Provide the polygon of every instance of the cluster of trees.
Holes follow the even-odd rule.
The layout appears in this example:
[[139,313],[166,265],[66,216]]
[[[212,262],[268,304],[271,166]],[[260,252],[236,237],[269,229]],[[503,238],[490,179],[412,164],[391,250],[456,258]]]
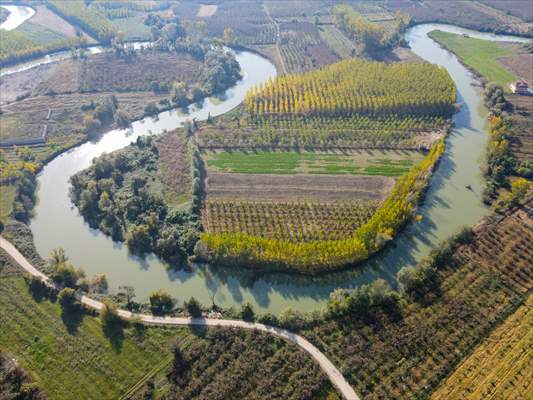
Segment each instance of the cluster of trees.
[[267,147],[289,146],[296,148],[309,148],[334,146],[347,147],[381,146],[385,147],[408,146],[409,139],[421,132],[427,132],[444,127],[445,121],[444,117],[422,116],[414,116],[402,117],[394,115],[383,117],[377,117],[354,115],[343,117],[316,116],[312,117],[286,114],[280,115],[254,117],[244,129],[231,129],[219,130],[213,129],[204,131],[200,137],[202,147],[226,147],[230,146]]
[[331,205],[309,202],[302,203],[292,202],[277,202],[229,201],[211,200],[206,202],[203,214],[203,224],[206,231],[213,233],[231,232],[235,233],[242,232],[249,234],[298,242],[304,241],[341,239],[352,234],[354,229],[362,225],[369,220],[376,208],[376,204],[371,202],[365,203],[356,201],[344,203],[335,203]]
[[93,100],[88,104],[84,104],[79,107],[84,112],[82,125],[85,131],[89,136],[103,126],[109,124],[114,121],[120,126],[125,126],[129,124],[129,116],[122,110],[118,110],[118,101],[115,95],[111,95],[102,102],[95,104]]
[[92,2],[91,6],[99,9],[109,17],[113,19],[118,18],[125,18],[134,16],[141,12],[154,12],[168,9],[171,4],[168,0],[160,0],[156,2],[121,1],[99,0]]
[[[321,372],[320,368],[305,352],[296,350],[281,339],[262,333],[231,329],[213,329],[198,337],[190,345],[173,348],[173,361],[163,383],[168,390],[167,398],[180,399],[231,398],[235,399],[250,398],[267,400],[280,399],[292,400],[324,397],[330,388],[326,375]],[[145,393],[153,393],[153,384],[148,384]],[[265,377],[275,377],[275,384],[269,379],[265,380]]]
[[109,44],[116,34],[116,31],[111,22],[101,11],[96,8],[87,6],[87,2],[83,0],[70,0],[66,2],[62,0],[46,0],[46,6],[65,19],[75,25],[79,26],[85,31],[96,38],[100,43]]
[[50,41],[45,44],[32,40],[26,33],[15,30],[6,31],[2,29],[2,40],[0,40],[0,67],[24,61],[33,58],[42,56],[50,52],[57,51],[63,49],[67,49],[77,45],[76,39],[63,38]]
[[489,120],[489,132],[490,138],[487,149],[487,168],[486,173],[488,180],[484,195],[484,202],[491,203],[497,196],[497,189],[503,186],[511,189],[510,195],[503,199],[503,205],[510,205],[519,201],[521,189],[524,185],[525,179],[514,183],[515,194],[513,194],[512,188],[508,181],[508,176],[513,175],[519,175],[528,178],[533,177],[533,167],[531,163],[519,161],[510,150],[510,141],[512,137],[513,129],[513,119],[507,112],[510,108],[508,103],[505,98],[503,89],[498,85],[490,83],[486,87],[484,93],[484,102],[491,113]]
[[32,214],[32,212],[36,199],[35,195],[36,183],[34,171],[26,171],[19,174],[19,178],[17,182],[17,193],[13,205],[12,216],[16,219],[23,222],[28,222]]
[[335,24],[338,28],[347,33],[349,37],[362,47],[364,51],[370,52],[380,48],[384,45],[385,35],[386,33],[384,27],[376,23],[370,21],[360,14],[354,11],[350,5],[336,5],[332,10],[334,18]]
[[237,82],[241,77],[240,65],[232,54],[223,50],[218,50],[216,51],[209,51],[206,55],[204,63],[204,72],[202,77],[203,85],[203,90],[208,94],[220,93]]
[[92,226],[97,227],[116,240],[125,240],[130,250],[138,254],[153,252],[168,260],[179,260],[192,253],[199,235],[200,223],[196,215],[188,211],[170,209],[160,195],[152,193],[150,183],[158,167],[158,149],[149,137],[140,137],[134,144],[121,151],[95,159],[91,167],[71,177],[71,197],[83,216]]
[[203,204],[204,190],[204,186],[205,168],[204,163],[197,145],[195,143],[191,145],[192,149],[191,160],[192,191],[192,210],[196,215],[200,216],[201,209]]
[[378,279],[367,285],[362,285],[355,289],[337,289],[331,293],[328,303],[327,308],[328,315],[335,318],[336,317],[348,315],[356,315],[360,318],[371,314],[373,310],[377,308],[382,309],[390,313],[399,314],[399,304],[400,296],[398,292],[392,290],[388,284],[383,279]]
[[202,233],[201,244],[196,247],[196,254],[199,258],[231,266],[236,265],[254,268],[274,270],[294,270],[304,273],[315,273],[319,271],[336,269],[362,261],[383,247],[412,216],[419,199],[426,187],[434,167],[444,151],[444,143],[440,140],[433,147],[424,160],[412,168],[410,172],[397,181],[389,196],[382,205],[365,224],[355,230],[352,235],[341,240],[334,240],[303,242],[295,242],[240,233]]
[[[29,159],[33,157],[29,149],[28,159],[26,161],[24,158],[20,161],[12,161],[8,156],[6,151],[0,148],[0,182],[5,183],[13,182],[14,181],[28,173],[33,175],[37,169],[37,165],[33,162]],[[22,157],[25,157],[26,150],[21,150],[24,152]]]
[[362,114],[376,116],[390,115],[405,116],[449,116],[453,112],[456,99],[456,87],[446,69],[430,64],[387,64],[356,59],[347,60],[306,73],[280,76],[253,88],[246,94],[246,110],[254,115],[291,113],[296,114],[335,116],[344,116],[354,114]]
[[354,11],[352,7],[348,5],[335,5],[332,10],[335,25],[347,34],[350,38],[356,42],[363,52],[371,53],[374,51],[392,46],[401,40],[401,35],[411,23],[411,16],[398,12],[395,19],[396,23],[392,33],[387,33],[383,25],[370,21],[358,12]]
[[22,400],[44,400],[48,399],[44,391],[39,387],[38,383],[32,381],[30,374],[17,363],[11,355],[3,351],[0,351],[0,398],[7,400],[11,399]]

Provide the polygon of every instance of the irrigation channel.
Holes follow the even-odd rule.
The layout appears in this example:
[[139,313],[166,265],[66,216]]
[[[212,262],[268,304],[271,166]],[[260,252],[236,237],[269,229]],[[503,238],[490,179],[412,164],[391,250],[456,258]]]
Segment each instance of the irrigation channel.
[[447,141],[447,150],[433,178],[424,203],[419,211],[424,220],[409,225],[384,252],[365,263],[350,270],[313,278],[282,274],[261,274],[247,270],[222,268],[216,265],[197,265],[171,268],[152,254],[143,259],[130,255],[125,245],[113,241],[97,230],[90,229],[69,199],[69,178],[77,172],[89,166],[93,157],[125,147],[140,135],[155,134],[181,126],[184,121],[194,118],[201,120],[228,112],[242,101],[248,88],[277,74],[274,66],[264,58],[246,51],[235,53],[245,77],[221,96],[205,99],[201,105],[192,105],[186,114],[175,110],[161,113],[157,118],[147,118],[133,123],[130,129],[109,131],[96,140],[85,143],[59,156],[46,165],[39,175],[38,203],[31,224],[37,250],[44,258],[54,247],[63,247],[73,264],[84,268],[89,276],[99,273],[106,273],[111,291],[117,291],[119,286],[128,285],[135,287],[138,301],[145,301],[151,292],[158,289],[166,289],[181,303],[193,296],[206,305],[215,304],[225,307],[238,307],[244,302],[250,302],[257,312],[268,312],[278,313],[289,307],[302,311],[312,311],[324,305],[331,291],[339,287],[354,287],[381,278],[396,286],[396,272],[404,266],[414,264],[428,254],[430,249],[463,226],[475,224],[488,212],[481,199],[483,184],[481,169],[487,139],[481,89],[473,76],[457,59],[454,55],[443,49],[427,36],[428,32],[438,29],[484,39],[504,41],[525,41],[520,38],[481,33],[447,25],[425,24],[412,27],[405,35],[413,51],[425,60],[445,67],[456,82],[461,109],[454,117],[455,127]]

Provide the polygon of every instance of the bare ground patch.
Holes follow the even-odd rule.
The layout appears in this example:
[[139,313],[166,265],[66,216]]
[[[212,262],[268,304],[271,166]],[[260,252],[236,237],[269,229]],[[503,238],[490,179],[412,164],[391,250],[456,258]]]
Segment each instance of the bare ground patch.
[[199,17],[210,17],[216,13],[218,6],[216,5],[200,5],[200,7],[198,11],[196,16]]
[[[76,33],[79,29],[76,28],[68,22],[53,12],[43,5],[35,6],[36,12],[32,18],[30,22],[35,23],[63,34],[68,37],[76,38]],[[89,44],[96,43],[95,39],[90,36],[84,32],[82,32],[83,35],[87,40]]]
[[326,175],[275,175],[253,174],[223,173],[209,172],[206,181],[207,199],[212,200],[218,200],[281,201],[344,201],[365,200],[380,201],[384,199],[392,188],[395,182],[393,178],[380,176],[340,175],[336,176]]
[[29,96],[34,90],[48,75],[49,71],[54,68],[54,64],[45,64],[47,65],[42,65],[20,72],[0,77],[0,106],[15,101],[20,96]]
[[524,80],[533,85],[533,54],[519,54],[512,56],[499,58],[498,61],[505,67],[519,77]]

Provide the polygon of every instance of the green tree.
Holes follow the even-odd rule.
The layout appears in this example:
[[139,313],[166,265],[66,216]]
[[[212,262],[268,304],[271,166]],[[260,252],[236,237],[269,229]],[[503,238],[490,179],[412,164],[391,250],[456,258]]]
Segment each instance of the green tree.
[[194,318],[198,318],[202,316],[202,312],[200,303],[193,297],[191,297],[189,301],[185,303],[185,307],[189,315]]
[[248,321],[254,321],[255,317],[255,314],[253,308],[251,304],[247,302],[248,303],[243,304],[241,310],[240,315],[243,320]]
[[68,312],[71,312],[76,310],[80,307],[80,303],[76,297],[76,292],[74,289],[66,287],[61,290],[58,295],[58,299],[59,303],[63,309]]
[[167,291],[161,289],[152,293],[149,298],[151,309],[154,314],[163,314],[170,313],[174,306],[174,301],[171,296]]

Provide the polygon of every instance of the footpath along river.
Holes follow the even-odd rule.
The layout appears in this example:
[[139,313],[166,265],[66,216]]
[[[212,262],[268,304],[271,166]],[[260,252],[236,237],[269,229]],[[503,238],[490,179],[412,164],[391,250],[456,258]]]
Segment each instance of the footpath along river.
[[[413,51],[425,60],[442,66],[447,69],[457,85],[461,109],[454,117],[455,127],[447,140],[447,150],[433,177],[424,204],[418,212],[424,217],[421,222],[410,224],[382,254],[351,270],[313,278],[282,274],[260,274],[249,271],[224,268],[214,265],[199,265],[172,269],[152,254],[144,259],[131,256],[125,246],[112,240],[86,224],[68,197],[69,179],[75,173],[89,166],[93,157],[125,147],[140,135],[155,134],[181,126],[183,122],[194,117],[201,120],[227,112],[238,105],[244,98],[247,89],[276,75],[275,67],[264,58],[246,51],[236,53],[245,78],[219,98],[206,99],[201,106],[192,106],[187,114],[176,111],[164,112],[156,119],[148,118],[133,123],[129,130],[111,130],[95,141],[85,143],[56,158],[46,165],[39,175],[38,203],[31,226],[37,249],[44,258],[54,247],[63,247],[73,264],[83,267],[89,276],[99,273],[106,273],[111,292],[116,292],[119,286],[128,285],[135,287],[138,300],[145,301],[153,290],[166,289],[181,303],[193,296],[206,305],[213,303],[225,307],[238,307],[244,302],[250,302],[257,312],[268,312],[278,313],[289,307],[302,311],[312,311],[324,305],[331,291],[338,287],[355,287],[381,277],[396,286],[396,272],[405,265],[413,265],[428,254],[430,249],[465,225],[473,225],[489,212],[481,200],[483,185],[481,170],[487,137],[484,131],[485,115],[482,106],[482,93],[473,76],[452,54],[442,48],[426,35],[435,29],[458,33],[467,33],[471,36],[491,40],[524,41],[520,38],[481,33],[441,24],[422,24],[408,30],[406,37]],[[469,184],[473,190],[466,189]]]

